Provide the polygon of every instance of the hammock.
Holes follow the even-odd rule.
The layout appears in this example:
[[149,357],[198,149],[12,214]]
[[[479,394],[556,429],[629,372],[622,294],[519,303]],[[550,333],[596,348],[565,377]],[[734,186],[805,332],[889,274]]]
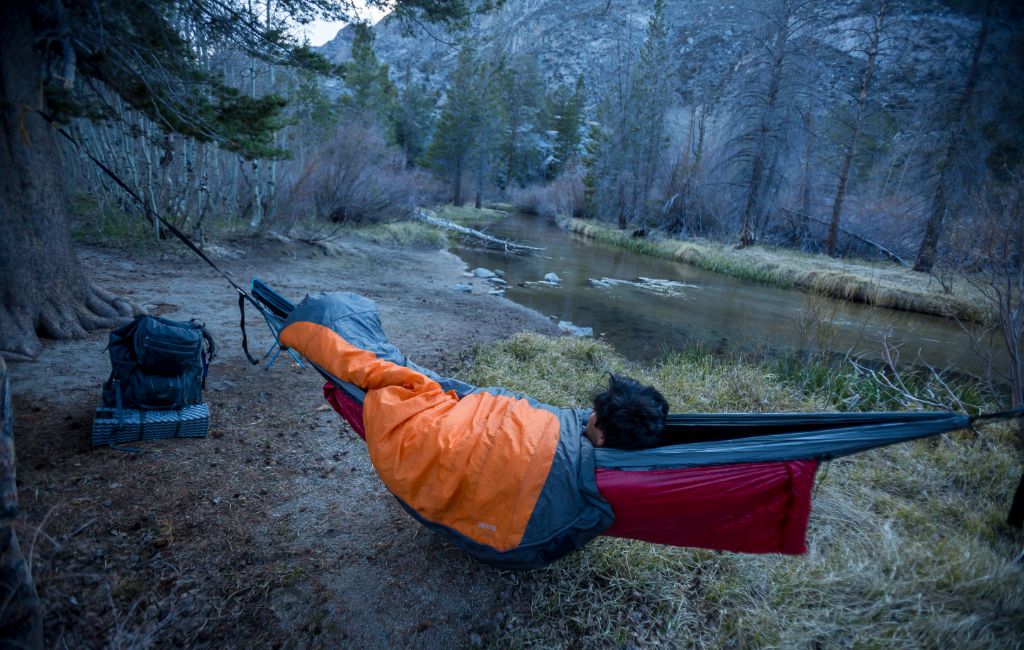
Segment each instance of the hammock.
[[[725,414],[670,414],[661,447],[637,451],[582,448],[592,452],[597,492],[613,513],[613,521],[593,524],[600,534],[664,544],[751,553],[805,553],[806,535],[815,472],[821,462],[875,448],[967,428],[977,419],[1020,415],[1018,411],[974,417],[948,412]],[[366,392],[334,376],[307,354],[307,358],[325,378],[324,397],[357,434],[366,439],[363,409]],[[456,543],[479,558],[497,565],[519,568],[540,566],[584,543],[593,535],[578,539],[568,547],[524,558],[481,551],[475,542],[414,510],[400,498],[413,515],[430,527],[450,534]],[[296,307],[257,279],[251,293],[283,322]],[[452,380],[444,380],[406,360],[408,367],[450,384],[461,397],[473,388]],[[1019,527],[1024,501],[1019,487],[1009,521]]]

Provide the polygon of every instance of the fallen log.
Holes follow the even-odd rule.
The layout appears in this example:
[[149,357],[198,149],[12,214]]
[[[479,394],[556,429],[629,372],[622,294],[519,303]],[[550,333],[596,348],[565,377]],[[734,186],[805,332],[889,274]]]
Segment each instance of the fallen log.
[[[900,257],[895,253],[877,242],[862,236],[847,229],[839,227],[839,232],[862,242],[876,249],[887,258],[902,266],[907,266],[907,262]],[[810,216],[796,211],[789,208],[784,207],[781,209],[788,213],[806,220],[816,222],[825,225],[829,225],[828,221]]]
[[486,246],[500,248],[507,252],[515,253],[544,250],[544,248],[533,247],[492,236],[478,230],[460,225],[445,219],[439,218],[430,214],[427,210],[419,209],[415,214],[418,219],[430,225],[455,232],[467,237],[472,238]]

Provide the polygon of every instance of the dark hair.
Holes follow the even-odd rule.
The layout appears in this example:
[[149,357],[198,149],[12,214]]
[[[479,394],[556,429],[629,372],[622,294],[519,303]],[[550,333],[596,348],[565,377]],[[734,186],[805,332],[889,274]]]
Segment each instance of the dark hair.
[[604,434],[606,447],[622,449],[643,449],[656,446],[660,439],[668,413],[668,405],[661,393],[651,386],[645,386],[629,378],[610,375],[608,388],[594,396],[594,411],[596,415],[596,424]]

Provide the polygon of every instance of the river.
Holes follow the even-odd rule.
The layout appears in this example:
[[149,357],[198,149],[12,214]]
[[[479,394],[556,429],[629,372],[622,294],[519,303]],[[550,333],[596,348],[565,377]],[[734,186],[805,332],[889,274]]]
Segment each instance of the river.
[[[896,351],[898,364],[926,364],[978,375],[984,374],[984,363],[970,350],[969,339],[955,321],[935,316],[874,307],[810,295],[796,290],[781,289],[699,269],[693,266],[638,254],[562,230],[548,220],[534,216],[513,214],[485,228],[489,234],[546,249],[533,255],[509,255],[495,251],[460,248],[454,250],[472,269],[479,267],[503,271],[508,284],[505,297],[551,317],[595,330],[594,335],[611,343],[622,355],[637,360],[652,361],[671,351],[697,345],[714,350],[779,352],[809,350],[848,353],[871,359],[882,359],[884,344]],[[552,271],[562,279],[557,287],[538,282]]]

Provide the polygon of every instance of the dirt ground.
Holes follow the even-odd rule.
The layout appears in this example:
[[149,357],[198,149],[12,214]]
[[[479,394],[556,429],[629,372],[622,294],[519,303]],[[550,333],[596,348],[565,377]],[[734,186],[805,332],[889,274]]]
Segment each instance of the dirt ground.
[[[241,351],[235,295],[225,281],[191,255],[172,253],[157,259],[102,249],[83,249],[79,255],[97,282],[168,318],[204,320],[220,345],[205,394],[212,413],[209,437],[138,443],[142,453],[90,447],[92,419],[110,365],[104,350],[108,332],[97,332],[82,340],[49,343],[37,362],[11,365],[21,506],[26,520],[21,542],[33,550],[33,571],[44,605],[48,648],[115,647],[448,647],[486,644],[490,632],[522,608],[532,595],[519,576],[477,564],[413,521],[391,497],[369,463],[364,444],[325,405],[318,376],[282,357],[271,371],[249,365]],[[473,346],[523,330],[557,332],[547,318],[487,293],[486,281],[464,278],[462,262],[448,253],[347,242],[334,257],[307,246],[267,243],[230,246],[220,260],[244,286],[256,275],[295,301],[314,291],[353,290],[378,301],[387,334],[409,357],[444,374]],[[247,313],[253,350],[265,350],[272,340],[257,313]],[[457,292],[453,284],[475,282],[474,294]]]

